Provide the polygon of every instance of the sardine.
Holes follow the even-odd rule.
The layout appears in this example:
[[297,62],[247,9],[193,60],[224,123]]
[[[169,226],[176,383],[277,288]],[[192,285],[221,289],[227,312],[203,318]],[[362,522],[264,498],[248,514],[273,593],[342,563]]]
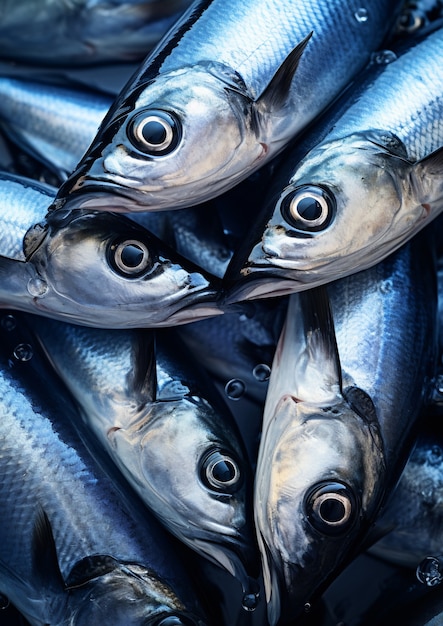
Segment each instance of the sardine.
[[252,479],[242,442],[233,419],[226,407],[211,394],[210,380],[202,379],[203,372],[186,352],[177,336],[148,330],[113,331],[75,326],[28,315],[27,322],[56,371],[76,399],[88,430],[100,443],[143,501],[166,527],[171,532],[190,547],[226,570],[240,581],[245,593],[250,593],[250,577],[258,572],[250,506]]
[[50,66],[95,64],[143,59],[151,48],[155,45],[189,5],[191,0],[116,0],[109,2],[102,0],[78,0],[68,3],[63,0],[21,0],[14,2],[2,0],[0,8],[0,56],[18,61]]
[[281,1],[195,0],[142,65],[117,98],[78,167],[58,193],[56,208],[71,200],[73,207],[124,212],[181,208],[204,202],[238,183],[271,159],[333,100],[368,61],[372,51],[377,49],[394,23],[402,2],[373,0],[364,4],[351,0],[337,4],[323,0]]
[[386,470],[382,437],[371,398],[356,386],[349,391],[342,389],[340,366],[326,292],[319,289],[290,296],[286,322],[275,354],[264,411],[262,436],[258,458],[254,500],[257,536],[262,556],[269,621],[271,625],[292,623],[331,571],[336,569],[374,518],[382,496]]
[[[256,522],[262,549],[271,624],[285,623],[324,590],[348,560],[360,550],[369,525],[375,518],[386,495],[392,490],[410,454],[420,411],[430,392],[436,357],[436,281],[432,232],[428,229],[375,267],[332,283],[327,287],[334,323],[309,319],[316,315],[311,293],[322,287],[292,295],[287,325],[274,358],[266,402],[255,489]],[[338,522],[333,524],[318,513],[323,502],[329,504]],[[299,314],[291,312],[301,301]],[[317,483],[326,483],[324,494]],[[336,345],[331,337],[334,328]]]
[[112,214],[75,212],[66,214],[62,211],[45,214],[50,203],[51,188],[22,178],[1,174],[0,179],[1,189],[8,193],[2,206],[0,249],[0,302],[4,308],[12,308],[89,326],[111,328],[156,327],[179,324],[222,313],[216,302],[218,297],[216,281],[169,248],[149,232],[125,217]]
[[[441,61],[443,50],[443,28],[399,54],[389,50],[380,52],[359,83],[350,87],[348,95],[312,132],[313,140],[307,139],[308,150],[301,160],[288,158],[283,176],[274,182],[279,192],[267,200],[265,211],[270,218],[265,228],[248,243],[248,252],[240,251],[226,275],[234,283],[228,301],[289,293],[325,283],[372,266],[397,249],[439,214],[443,207],[443,68]],[[247,255],[247,260],[241,263],[238,256]]]
[[21,336],[11,315],[3,315],[1,323],[2,349],[0,357],[0,436],[1,442],[0,589],[33,626],[45,624],[97,624],[103,621],[110,624],[166,625],[170,623],[186,625],[204,625],[202,614],[179,555],[179,549],[140,505],[128,486],[105,461],[97,447],[86,446],[72,426],[80,418],[66,393],[28,344],[19,343]]
[[2,129],[21,149],[50,169],[58,178],[61,183],[74,169],[91,142],[101,122],[113,102],[111,96],[97,91],[76,86],[61,85],[27,79],[2,76],[0,80],[0,117]]

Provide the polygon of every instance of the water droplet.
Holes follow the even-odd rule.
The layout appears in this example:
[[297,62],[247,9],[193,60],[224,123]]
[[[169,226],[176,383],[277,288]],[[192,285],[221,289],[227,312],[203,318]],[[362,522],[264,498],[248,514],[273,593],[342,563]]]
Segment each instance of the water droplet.
[[254,611],[257,607],[259,602],[259,599],[258,594],[254,593],[245,593],[242,599],[242,605],[243,609],[250,612]]
[[428,461],[430,465],[438,465],[442,462],[442,458],[443,452],[439,445],[433,445],[431,449],[428,453],[427,456]]
[[360,7],[354,14],[355,19],[360,23],[365,23],[368,19],[368,12],[366,8]]
[[443,576],[440,570],[440,562],[438,558],[433,556],[429,556],[424,559],[421,562],[417,567],[416,572],[416,576],[419,581],[420,582],[425,585],[431,587],[435,586],[441,583],[443,579]]
[[380,292],[384,294],[389,293],[391,292],[393,288],[393,284],[391,279],[386,279],[380,283],[379,288]]
[[0,593],[0,610],[4,610],[8,608],[10,603],[8,597]]
[[4,330],[9,331],[13,331],[16,327],[16,320],[13,315],[8,314],[4,316],[1,320],[1,326]]
[[396,60],[397,56],[395,52],[391,50],[381,50],[376,52],[372,53],[371,57],[371,61],[376,64],[381,65],[386,65]]
[[32,297],[38,297],[42,296],[46,294],[48,290],[48,286],[46,282],[39,278],[31,278],[28,282],[27,288],[29,293]]
[[311,608],[311,604],[308,602],[306,602],[304,606],[304,610],[306,613],[310,612]]
[[17,345],[13,352],[13,355],[15,359],[22,362],[26,362],[30,360],[33,356],[33,349],[31,345],[26,343],[22,343]]
[[441,375],[440,374],[437,378],[436,383],[436,387],[438,394],[443,395],[443,376]]
[[245,383],[240,379],[231,379],[225,386],[225,392],[229,399],[234,400],[239,400],[244,393],[246,389]]
[[268,381],[271,373],[271,369],[268,365],[264,364],[259,364],[254,367],[253,371],[253,375],[258,381],[263,382]]

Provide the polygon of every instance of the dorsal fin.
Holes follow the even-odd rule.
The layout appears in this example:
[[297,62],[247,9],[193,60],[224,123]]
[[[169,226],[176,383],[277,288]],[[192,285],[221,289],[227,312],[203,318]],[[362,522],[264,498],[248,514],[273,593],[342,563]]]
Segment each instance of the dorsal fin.
[[313,34],[312,30],[291,52],[286,58],[280,66],[269,83],[261,94],[257,96],[256,101],[264,103],[267,110],[271,110],[281,108],[286,101],[294,75],[298,67],[302,55],[307,45]]

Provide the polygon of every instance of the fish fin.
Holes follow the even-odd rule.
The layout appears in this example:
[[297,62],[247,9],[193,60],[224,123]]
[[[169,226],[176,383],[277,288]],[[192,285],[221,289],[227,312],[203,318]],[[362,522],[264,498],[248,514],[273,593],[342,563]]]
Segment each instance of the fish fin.
[[157,393],[157,385],[155,345],[155,334],[152,330],[146,329],[142,329],[136,333],[137,337],[134,348],[136,354],[134,359],[133,380],[133,391],[136,396],[140,396],[145,403],[147,399],[150,401],[155,401]]
[[277,393],[279,397],[289,393],[300,402],[308,402],[329,404],[335,402],[341,394],[342,376],[333,320],[326,285],[291,295],[284,327],[277,346],[272,367],[273,372],[280,372],[279,376],[271,377],[268,394]]
[[433,212],[440,211],[442,207],[443,195],[443,147],[441,147],[423,158],[412,165],[410,176],[410,183],[415,193],[415,196],[423,205],[427,209],[428,213]]
[[303,53],[307,45],[313,34],[312,30],[291,52],[286,58],[280,66],[269,83],[261,94],[257,96],[256,101],[265,104],[267,110],[272,110],[280,108],[285,104],[290,87],[292,81]]
[[59,565],[54,537],[49,519],[43,508],[39,507],[35,516],[32,540],[32,565],[34,576],[41,580],[46,588],[58,591],[65,588],[65,583]]
[[97,578],[117,569],[120,567],[120,563],[114,557],[107,555],[92,555],[83,558],[74,565],[69,574],[66,580],[66,588],[69,589],[77,588],[86,584],[93,579]]

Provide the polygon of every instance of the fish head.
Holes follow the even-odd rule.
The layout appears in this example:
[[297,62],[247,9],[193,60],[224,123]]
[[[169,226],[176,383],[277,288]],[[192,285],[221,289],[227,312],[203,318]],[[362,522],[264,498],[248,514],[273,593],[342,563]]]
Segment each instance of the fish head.
[[257,139],[250,100],[223,66],[207,62],[161,74],[140,90],[129,112],[126,107],[101,128],[98,139],[72,176],[58,193],[58,200],[68,198],[70,208],[83,208],[121,212],[173,209],[199,204],[222,192],[247,176],[252,164],[257,168],[267,148]]
[[120,564],[109,571],[88,580],[79,580],[67,585],[69,596],[66,612],[70,614],[67,620],[61,623],[73,626],[85,626],[104,622],[117,626],[129,625],[134,626],[204,626],[205,622],[199,617],[188,610],[167,583],[161,580],[141,565],[131,564]]
[[411,188],[410,174],[412,165],[406,158],[403,146],[397,138],[389,134],[374,131],[370,133],[360,133],[318,145],[299,164],[289,183],[280,194],[261,238],[253,247],[239,272],[239,282],[233,286],[227,301],[287,294],[323,284],[372,266],[390,254],[425,225],[429,210],[419,201]]
[[42,235],[39,244],[30,236],[34,249],[28,253],[27,266],[34,269],[35,275],[28,281],[27,290],[32,299],[33,312],[71,322],[95,327],[122,328],[165,326],[183,323],[221,313],[216,303],[217,291],[210,280],[197,268],[168,249],[156,238],[143,228],[119,215],[75,212],[62,216],[55,211],[53,215],[49,214],[47,226]]
[[[382,440],[377,423],[367,419],[361,410],[361,415],[342,397],[338,396],[335,403],[323,406],[299,401],[290,394],[281,398],[276,407],[259,454],[255,490],[255,519],[262,560],[269,621],[271,625],[291,623],[338,571],[342,563],[354,548],[374,516],[380,501],[385,471]],[[371,400],[359,389],[354,395],[366,405]]]
[[226,570],[240,582],[246,593],[251,579],[257,575],[259,558],[254,536],[250,495],[252,491],[252,478],[239,437],[205,399],[192,396],[181,398],[157,401],[146,406],[128,428],[113,429],[109,434],[110,445],[116,450],[116,456],[123,461],[125,469],[141,486],[143,497],[169,531],[194,550]]

